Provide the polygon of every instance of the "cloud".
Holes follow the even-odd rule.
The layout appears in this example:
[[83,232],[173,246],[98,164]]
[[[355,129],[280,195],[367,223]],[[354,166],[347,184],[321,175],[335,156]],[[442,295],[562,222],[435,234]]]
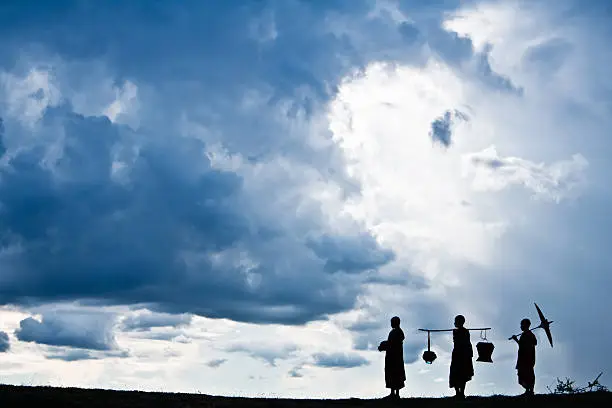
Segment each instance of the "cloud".
[[103,112],[113,123],[125,123],[130,125],[134,128],[138,128],[138,120],[132,118],[137,117],[138,103],[138,87],[133,83],[129,81],[126,81],[121,88],[114,87],[116,96],[114,100]]
[[478,52],[474,61],[475,61],[476,71],[481,74],[481,77],[485,83],[489,84],[492,88],[503,90],[520,97],[524,92],[523,88],[512,83],[512,82],[507,76],[495,72],[491,66],[490,61],[490,55],[492,48],[492,44],[487,44],[482,51]]
[[137,335],[133,337],[148,339],[149,340],[168,341],[187,344],[192,342],[193,337],[180,330],[174,330],[154,331],[144,330],[142,331],[130,332]]
[[301,373],[302,366],[297,366],[293,368],[288,372],[289,377],[294,378],[301,378],[304,376],[302,372]]
[[371,364],[368,360],[361,356],[355,353],[341,353],[318,353],[313,356],[315,366],[330,368],[353,368]]
[[286,345],[282,346],[276,345],[271,345],[267,346],[258,344],[246,344],[238,343],[225,348],[225,351],[234,353],[235,352],[244,353],[253,358],[261,360],[268,364],[270,366],[275,367],[277,360],[287,359],[297,351],[297,347],[293,345]]
[[0,352],[8,352],[10,349],[10,340],[7,333],[3,331],[0,331]]
[[123,329],[123,333],[129,333],[129,338],[146,339],[148,340],[165,341],[186,344],[191,343],[192,341],[201,339],[202,337],[187,332],[187,331],[179,329],[155,328],[149,328],[151,329],[128,330]]
[[360,237],[347,237],[324,235],[308,241],[306,245],[316,253],[319,258],[325,260],[325,270],[332,273],[337,271],[352,272],[361,272],[365,270],[376,269],[388,263],[394,259],[394,255],[392,251],[385,249],[381,249],[379,243],[369,234],[364,234]]
[[87,360],[95,360],[100,358],[95,355],[93,355],[90,351],[86,350],[67,350],[59,352],[46,354],[46,359],[57,360],[62,360],[67,362]]
[[580,154],[574,154],[570,160],[563,160],[547,165],[543,163],[535,163],[516,157],[503,157],[498,154],[494,145],[480,152],[466,155],[466,169],[464,174],[472,179],[473,187],[479,191],[499,191],[511,185],[521,185],[532,191],[534,195],[558,202],[574,192],[575,189],[583,185],[584,181],[584,174],[589,162]]
[[[25,131],[12,121],[2,140],[8,151],[6,165],[0,171],[4,182],[0,186],[3,217],[2,229],[13,238],[5,245],[14,249],[0,298],[3,304],[61,299],[96,299],[112,304],[148,303],[155,312],[188,313],[246,321],[298,324],[350,308],[359,292],[359,278],[339,282],[333,272],[340,269],[356,274],[381,266],[393,257],[390,252],[368,237],[364,227],[351,222],[332,227],[325,211],[335,212],[342,188],[332,179],[320,181],[320,171],[297,163],[291,172],[280,172],[283,160],[272,158],[232,170],[219,170],[208,157],[208,144],[192,137],[161,138],[157,133],[144,133],[114,124],[106,118],[76,115],[68,102],[46,110],[41,122],[50,139],[41,139],[28,149],[20,149],[19,135]],[[325,196],[310,193],[316,190]]]
[[106,351],[114,350],[117,346],[113,333],[114,323],[114,316],[106,313],[76,312],[52,312],[44,313],[40,321],[30,317],[24,319],[19,323],[19,327],[15,332],[16,337],[21,341],[30,342],[54,346],[64,346],[76,348]]
[[454,111],[447,110],[444,115],[435,119],[431,124],[430,136],[434,142],[437,142],[441,144],[445,147],[449,147],[451,145],[452,127],[456,120],[464,121],[469,119],[466,115],[456,110]]
[[213,368],[217,368],[227,361],[227,359],[214,359],[209,361],[205,364],[209,367]]
[[4,122],[2,118],[0,116],[0,158],[2,158],[6,152],[6,149],[3,142],[4,138],[4,133],[5,129],[4,126]]
[[161,313],[154,313],[147,312],[134,315],[131,315],[122,320],[121,326],[124,330],[131,331],[131,330],[140,331],[149,331],[153,328],[162,327],[181,327],[191,325],[192,317],[190,314],[176,315]]
[[0,72],[0,89],[4,94],[2,100],[7,104],[6,113],[31,128],[41,119],[45,111],[49,107],[55,106],[61,102],[61,94],[51,75],[47,70],[38,68],[32,68],[26,75],[21,77],[10,73]]
[[50,360],[60,360],[68,362],[91,360],[99,360],[109,358],[125,358],[129,356],[128,352],[124,350],[107,350],[101,351],[81,349],[64,349],[55,347],[51,347],[49,351],[45,355],[46,358]]

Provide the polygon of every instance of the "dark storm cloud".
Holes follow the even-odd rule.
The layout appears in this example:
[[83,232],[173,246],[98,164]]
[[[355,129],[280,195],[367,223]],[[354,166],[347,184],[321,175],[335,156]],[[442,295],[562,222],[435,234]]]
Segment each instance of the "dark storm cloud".
[[[356,276],[384,265],[395,258],[359,227],[340,237],[328,232],[322,215],[314,210],[306,215],[295,213],[307,197],[298,197],[280,211],[272,205],[274,196],[295,191],[308,180],[299,169],[295,180],[250,179],[258,186],[247,186],[242,175],[214,168],[206,152],[216,142],[230,153],[250,157],[253,166],[281,158],[317,170],[317,177],[337,184],[345,195],[359,194],[359,187],[346,173],[343,159],[328,133],[322,132],[316,148],[307,141],[313,131],[306,125],[296,135],[290,130],[323,108],[343,76],[375,58],[398,60],[407,59],[404,45],[420,47],[429,33],[427,23],[389,25],[389,15],[370,19],[371,4],[365,1],[312,3],[296,1],[270,1],[238,6],[218,2],[211,8],[196,2],[172,6],[141,1],[107,4],[62,1],[41,4],[34,12],[16,2],[3,2],[0,7],[3,54],[0,63],[21,75],[41,66],[53,73],[66,96],[60,106],[46,109],[33,147],[22,142],[27,133],[9,115],[0,144],[4,164],[0,169],[0,240],[7,253],[1,260],[3,269],[0,303],[26,304],[79,299],[94,305],[147,303],[154,312],[189,313],[248,322],[299,324],[352,308],[364,281]],[[105,118],[75,114],[69,100],[72,90],[91,87],[92,60],[101,63],[112,82],[118,84],[129,78],[147,98],[138,116],[143,128],[136,130],[115,125]],[[208,131],[205,136],[177,137],[176,121],[184,117]],[[363,27],[376,28],[377,36],[360,37]],[[245,192],[249,187],[260,192],[260,197]],[[358,23],[342,28],[349,19]],[[247,257],[249,266],[238,260]]]
[[325,269],[331,272],[341,271],[348,272],[361,272],[368,269],[375,269],[393,260],[395,254],[389,250],[381,250],[376,240],[373,236],[365,233],[356,239],[352,237],[331,236],[326,234],[316,239],[308,241],[307,246],[313,250],[319,258],[325,260]]
[[[238,6],[216,4],[211,10],[197,2],[175,6],[147,6],[149,1],[109,5],[58,2],[47,11],[33,14],[16,5],[1,4],[0,9],[12,16],[0,30],[6,50],[17,62],[8,64],[21,76],[42,60],[56,61],[52,71],[67,99],[75,88],[94,89],[89,62],[96,57],[115,84],[129,77],[147,99],[140,112],[141,130],[135,131],[112,124],[108,119],[75,114],[68,101],[43,113],[44,134],[54,142],[22,150],[20,129],[13,120],[3,141],[12,153],[1,171],[0,198],[3,214],[0,226],[5,247],[20,248],[2,260],[8,269],[0,294],[0,304],[80,299],[96,305],[145,303],[155,312],[187,313],[252,322],[298,324],[351,308],[363,282],[354,276],[392,261],[393,253],[382,248],[358,226],[349,235],[335,236],[327,231],[321,214],[296,215],[296,208],[304,203],[299,197],[280,212],[270,205],[275,196],[298,189],[307,178],[279,182],[256,178],[261,197],[246,194],[242,175],[214,169],[206,154],[210,142],[250,160],[252,166],[282,158],[316,170],[317,176],[337,184],[345,194],[359,194],[359,186],[345,174],[343,159],[326,131],[315,149],[307,140],[311,131],[307,125],[295,135],[295,123],[321,110],[343,73],[367,61],[361,59],[346,36],[331,34],[328,17],[368,14],[367,2],[311,4],[296,1],[268,2]],[[177,137],[176,120],[186,115],[195,124],[208,130],[206,137]],[[51,144],[62,153],[60,161],[49,163]],[[112,21],[123,33],[108,29],[108,21]],[[238,258],[246,256],[253,267],[239,263]],[[403,36],[414,36],[406,26]],[[346,280],[335,273],[350,273]],[[124,164],[113,173],[117,161]],[[216,133],[219,138],[202,140]]]
[[[211,4],[193,1],[181,3],[161,3],[151,6],[149,1],[141,0],[113,4],[59,0],[52,5],[42,2],[35,12],[17,2],[3,2],[0,6],[0,33],[5,51],[6,66],[14,66],[14,61],[33,55],[57,56],[70,61],[103,61],[118,82],[131,77],[141,84],[150,84],[163,93],[163,117],[174,117],[202,106],[201,95],[206,94],[206,105],[221,108],[234,105],[246,90],[267,89],[270,98],[262,103],[274,103],[283,98],[293,100],[287,111],[291,117],[301,111],[310,114],[333,95],[339,82],[345,75],[363,67],[373,60],[423,64],[421,46],[431,48],[451,64],[460,65],[472,59],[477,62],[475,72],[494,86],[506,86],[507,80],[489,80],[497,75],[490,68],[487,52],[475,55],[470,38],[462,38],[441,28],[442,19],[453,9],[459,6],[459,2],[403,2],[397,6],[413,21],[396,22],[390,12],[383,10],[373,17],[374,3],[366,0],[313,2],[293,0],[252,2],[237,4],[218,2]],[[269,135],[259,126],[247,126],[251,132],[250,138],[230,136],[232,127],[246,125],[242,120],[226,123],[226,146],[230,151],[251,150],[253,155],[268,154]],[[292,141],[283,140],[283,149],[291,148]],[[267,120],[258,115],[252,121]],[[89,71],[85,68],[82,77],[86,78]]]
[[[5,58],[16,58],[25,47],[36,45],[52,54],[71,60],[105,59],[119,78],[134,78],[161,86],[168,80],[175,86],[175,96],[180,90],[184,98],[205,89],[209,97],[243,94],[242,85],[272,81],[276,96],[291,96],[302,87],[307,86],[314,91],[313,98],[328,97],[327,82],[335,82],[348,67],[344,66],[347,59],[362,63],[347,39],[330,35],[324,15],[366,15],[369,5],[367,1],[311,3],[293,0],[250,2],[237,4],[222,2],[206,3],[194,1],[152,5],[146,0],[107,4],[59,0],[52,5],[42,2],[39,7],[24,7],[15,1],[0,4],[0,34],[5,40]],[[302,101],[307,110],[315,100],[308,99]],[[265,33],[275,31],[277,37],[270,37]],[[193,85],[182,88],[181,82]],[[108,27],[112,21],[114,29]]]
[[0,331],[0,352],[6,352],[10,350],[10,340],[7,333],[2,331]]
[[[340,282],[330,273],[340,268],[356,273],[383,265],[392,256],[362,234],[338,238],[320,232],[322,219],[313,214],[311,240],[306,243],[281,224],[277,226],[258,220],[257,207],[251,198],[242,195],[243,179],[236,174],[212,168],[202,141],[190,138],[158,138],[115,125],[105,118],[84,116],[72,113],[69,104],[47,109],[41,123],[51,132],[61,132],[63,136],[62,158],[49,166],[42,166],[51,146],[40,145],[12,153],[6,165],[0,169],[0,201],[2,205],[0,225],[6,247],[21,248],[4,259],[5,267],[0,304],[81,299],[97,300],[98,304],[117,304],[148,303],[150,310],[230,318],[243,321],[299,324],[350,307],[359,291],[358,280]],[[113,162],[118,160],[127,163],[121,181],[113,177]],[[249,255],[257,265],[247,271],[236,256],[242,253]],[[293,209],[280,222],[285,224],[297,216]],[[290,185],[268,185],[269,190],[299,187]],[[258,285],[255,289],[246,277],[258,275]],[[152,323],[129,321],[129,325],[143,325]]]
[[31,317],[21,320],[19,328],[15,330],[15,335],[20,341],[31,342],[54,346],[64,346],[85,349],[107,351],[113,350],[117,347],[114,336],[114,316],[103,313],[71,312],[52,312],[43,314],[41,321]]
[[315,366],[329,368],[353,368],[371,364],[368,360],[361,356],[355,353],[318,353],[313,356]]

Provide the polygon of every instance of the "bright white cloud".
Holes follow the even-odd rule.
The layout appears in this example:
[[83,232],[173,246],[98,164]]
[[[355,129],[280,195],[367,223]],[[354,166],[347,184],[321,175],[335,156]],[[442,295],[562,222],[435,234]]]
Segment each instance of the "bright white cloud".
[[491,240],[498,232],[499,219],[483,219],[476,208],[464,204],[472,199],[471,187],[461,175],[462,156],[479,145],[470,136],[469,130],[457,129],[453,145],[448,151],[436,145],[428,136],[431,123],[448,109],[461,108],[471,102],[466,98],[465,85],[450,69],[434,59],[423,69],[408,67],[394,68],[375,63],[361,76],[347,81],[332,104],[330,112],[330,126],[336,139],[348,158],[350,172],[363,184],[362,198],[347,206],[347,210],[367,223],[378,235],[382,242],[391,244],[399,255],[408,252],[412,258],[414,251],[425,258],[451,257],[484,265],[489,262]]
[[130,81],[126,81],[121,87],[114,87],[115,95],[115,100],[104,109],[104,114],[114,123],[121,123],[128,124],[134,128],[138,128],[138,119],[137,115],[138,111],[138,87]]
[[574,193],[573,188],[583,186],[583,172],[588,165],[587,161],[581,154],[576,154],[569,160],[560,161],[547,166],[541,163],[533,163],[527,160],[515,157],[499,157],[494,145],[482,151],[465,156],[464,175],[473,179],[473,188],[478,191],[499,191],[513,184],[521,185],[533,191],[534,196],[553,200],[559,203],[567,194]]
[[27,74],[22,76],[4,72],[0,72],[0,84],[3,94],[3,100],[6,105],[6,112],[9,117],[14,117],[32,129],[36,123],[42,116],[45,110],[48,107],[57,105],[61,100],[61,94],[51,71],[35,68],[30,70]]

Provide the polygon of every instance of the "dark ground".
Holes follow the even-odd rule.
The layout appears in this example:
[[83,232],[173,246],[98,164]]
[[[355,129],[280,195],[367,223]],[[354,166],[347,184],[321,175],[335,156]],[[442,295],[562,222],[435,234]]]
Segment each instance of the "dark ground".
[[222,397],[194,394],[179,394],[127,391],[118,391],[70,388],[36,387],[0,385],[0,407],[42,407],[49,408],[55,406],[65,408],[80,407],[87,408],[110,407],[114,408],[175,407],[179,408],[200,407],[229,407],[236,408],[283,407],[310,408],[400,406],[415,408],[427,407],[432,408],[455,407],[478,408],[493,407],[497,408],[510,407],[528,408],[525,404],[542,408],[585,407],[599,407],[612,406],[612,392],[597,392],[569,395],[537,395],[531,398],[498,396],[490,397],[469,397],[463,401],[458,401],[451,398],[406,398],[399,401],[387,401],[379,399],[362,400],[358,399],[334,400],[304,400]]

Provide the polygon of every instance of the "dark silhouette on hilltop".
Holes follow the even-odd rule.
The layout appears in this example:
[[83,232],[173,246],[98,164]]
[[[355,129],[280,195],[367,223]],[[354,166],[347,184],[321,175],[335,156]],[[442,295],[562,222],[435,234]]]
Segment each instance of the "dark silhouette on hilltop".
[[455,329],[453,331],[453,341],[454,345],[452,355],[449,378],[449,387],[455,389],[457,398],[465,398],[465,384],[470,381],[474,374],[473,363],[472,364],[473,351],[470,339],[469,331],[464,327],[465,319],[463,315],[457,315],[454,320]]
[[530,328],[531,323],[529,319],[526,318],[521,321],[520,325],[522,332],[520,339],[515,335],[511,338],[516,341],[519,346],[516,366],[519,384],[525,388],[525,392],[524,395],[534,395],[535,377],[535,373],[534,369],[535,365],[535,348],[537,344],[537,340]]
[[[0,385],[0,406],[5,407],[50,407],[93,408],[183,408],[187,407],[200,408],[344,408],[352,407],[369,408],[379,408],[388,404],[381,404],[380,399],[310,399],[266,398],[266,389],[261,390],[262,396],[258,398],[249,398],[195,394],[89,389]],[[567,395],[546,394],[533,396],[533,402],[540,408],[556,408],[601,407],[610,406],[612,402],[612,392],[586,392]],[[474,397],[469,403],[469,408],[516,408],[521,401],[516,397],[504,396],[492,396],[488,397]],[[450,398],[407,398],[400,401],[394,401],[396,406],[404,405],[411,408],[457,408],[457,402]]]
[[386,388],[390,388],[390,395],[386,398],[399,398],[399,390],[404,388],[406,378],[404,366],[403,351],[403,341],[405,337],[400,325],[400,318],[396,316],[391,319],[391,325],[392,329],[389,334],[387,340],[382,342],[379,347],[379,351],[385,351],[385,378]]
[[519,339],[518,335],[514,335],[508,339],[513,340],[519,344],[517,362],[516,366],[519,384],[525,388],[525,395],[534,395],[535,375],[534,369],[535,365],[535,348],[537,344],[537,340],[532,331],[541,327],[545,332],[551,347],[553,347],[553,341],[550,326],[553,322],[546,319],[539,306],[534,302],[540,321],[540,325],[530,330],[531,322],[528,318],[524,318],[520,324],[522,332]]

